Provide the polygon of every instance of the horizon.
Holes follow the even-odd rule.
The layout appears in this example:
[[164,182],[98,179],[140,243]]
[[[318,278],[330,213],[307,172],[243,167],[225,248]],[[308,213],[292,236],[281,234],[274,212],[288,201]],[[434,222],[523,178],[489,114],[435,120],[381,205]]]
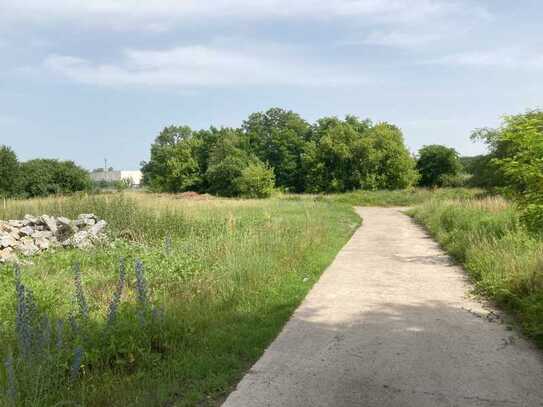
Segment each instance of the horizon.
[[537,0],[526,0],[513,4],[507,1],[443,0],[302,0],[295,3],[279,0],[252,3],[237,0],[142,3],[135,1],[98,0],[94,2],[59,0],[30,0],[21,5],[0,2],[1,93],[0,98],[0,143],[13,148],[21,162],[38,157],[71,160],[89,170],[101,167],[105,157],[115,169],[139,169],[139,162],[148,160],[151,143],[163,128],[170,125],[187,125],[194,129],[214,127],[239,127],[248,114],[277,106],[296,112],[312,124],[318,117],[353,115],[376,122],[387,121],[400,127],[410,152],[415,153],[422,145],[443,144],[455,148],[463,157],[485,153],[485,146],[468,139],[475,128],[499,126],[501,115],[514,114],[541,107],[543,60],[542,26],[543,7]]

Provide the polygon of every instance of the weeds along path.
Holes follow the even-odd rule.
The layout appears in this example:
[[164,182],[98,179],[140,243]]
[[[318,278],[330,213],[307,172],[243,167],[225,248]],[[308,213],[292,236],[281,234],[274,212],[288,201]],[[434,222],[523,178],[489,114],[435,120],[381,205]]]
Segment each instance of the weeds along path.
[[224,407],[293,406],[354,406],[397,407],[472,406],[543,406],[543,360],[540,352],[502,322],[495,312],[469,297],[470,287],[461,268],[450,264],[449,259],[426,233],[398,208],[364,208],[357,210],[364,220],[363,225],[338,255],[277,338],[225,402]]

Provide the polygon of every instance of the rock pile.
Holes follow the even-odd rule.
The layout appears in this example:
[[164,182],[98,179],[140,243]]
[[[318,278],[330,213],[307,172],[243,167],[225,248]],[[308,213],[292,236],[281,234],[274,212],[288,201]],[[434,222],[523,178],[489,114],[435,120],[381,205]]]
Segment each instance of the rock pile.
[[0,221],[0,263],[16,261],[18,255],[31,256],[54,247],[66,247],[87,248],[92,246],[97,242],[104,239],[105,228],[107,224],[104,220],[100,220],[93,214],[81,214],[74,221],[64,217],[54,217],[46,215],[39,216],[25,215],[23,220]]

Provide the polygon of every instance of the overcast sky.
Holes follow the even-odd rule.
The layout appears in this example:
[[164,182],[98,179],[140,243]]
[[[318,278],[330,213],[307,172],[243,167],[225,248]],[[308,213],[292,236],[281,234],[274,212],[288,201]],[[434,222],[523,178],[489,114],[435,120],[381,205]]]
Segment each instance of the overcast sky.
[[409,148],[413,151],[426,144],[448,144],[466,156],[482,152],[484,148],[469,141],[471,129],[497,125],[502,114],[515,113],[543,106],[543,0],[154,0],[0,0],[0,143],[11,146],[22,160],[39,157],[71,159],[88,168],[102,167],[104,157],[117,169],[134,169],[148,157],[150,144],[165,125],[186,124],[196,128],[215,126],[238,126],[249,113],[276,106],[294,110],[311,122],[324,115],[354,114],[360,117],[395,123],[403,130]]

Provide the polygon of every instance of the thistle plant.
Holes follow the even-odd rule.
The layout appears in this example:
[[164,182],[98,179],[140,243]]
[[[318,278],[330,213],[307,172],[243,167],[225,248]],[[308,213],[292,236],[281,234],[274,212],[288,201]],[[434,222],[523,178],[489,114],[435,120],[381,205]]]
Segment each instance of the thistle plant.
[[89,309],[86,300],[82,284],[80,265],[79,263],[75,263],[73,266],[76,301],[78,305],[80,314],[84,320],[88,320],[89,314]]

